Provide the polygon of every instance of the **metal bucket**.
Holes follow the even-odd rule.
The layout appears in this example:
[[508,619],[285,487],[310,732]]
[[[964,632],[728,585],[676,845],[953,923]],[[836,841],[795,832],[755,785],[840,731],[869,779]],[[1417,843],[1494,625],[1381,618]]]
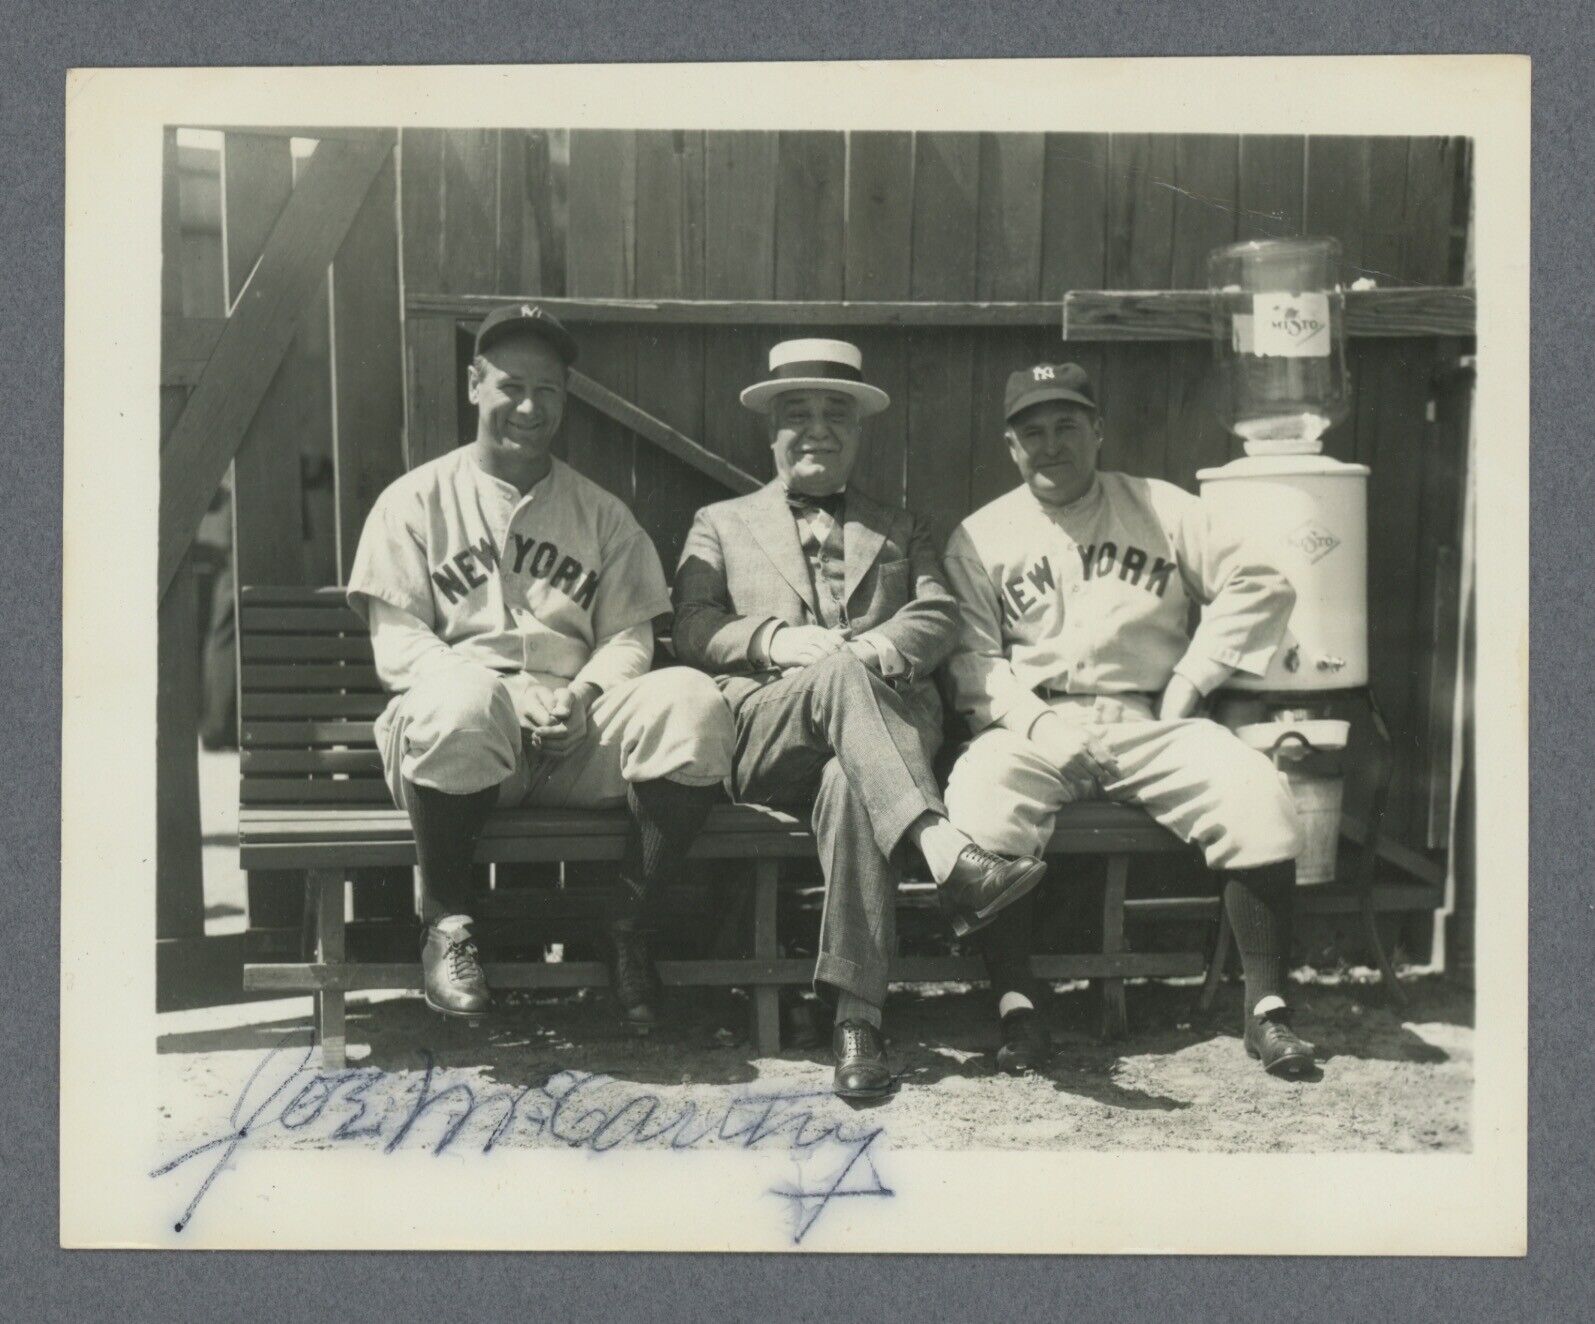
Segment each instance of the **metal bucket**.
[[1347,724],[1343,722],[1312,722],[1313,730],[1333,729],[1322,744],[1315,744],[1297,725],[1271,721],[1238,728],[1236,734],[1248,744],[1268,755],[1287,783],[1295,803],[1305,842],[1296,862],[1297,885],[1319,885],[1335,881],[1345,780],[1342,760]]

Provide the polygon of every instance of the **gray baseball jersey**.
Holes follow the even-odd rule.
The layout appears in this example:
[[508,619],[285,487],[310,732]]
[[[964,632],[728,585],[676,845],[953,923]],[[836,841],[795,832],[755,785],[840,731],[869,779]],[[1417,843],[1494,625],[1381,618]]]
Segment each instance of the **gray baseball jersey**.
[[526,671],[558,678],[574,678],[600,641],[671,610],[667,586],[655,547],[624,503],[556,458],[548,476],[526,493],[482,470],[468,444],[414,469],[390,485],[377,500],[363,529],[347,589],[350,605],[365,619],[368,598],[381,599],[415,615],[458,653],[499,671]]
[[[998,722],[1024,734],[1046,707],[1036,688],[1081,695],[1160,692],[1177,671],[1207,694],[1237,669],[1261,676],[1283,634],[1295,596],[1284,576],[1194,495],[1166,482],[1103,471],[1087,495],[1065,508],[1045,507],[1023,484],[969,516],[950,538],[945,557],[947,577],[961,608],[960,643],[947,666],[956,704],[977,731]],[[1187,627],[1192,603],[1203,605],[1201,620],[1193,635]]]

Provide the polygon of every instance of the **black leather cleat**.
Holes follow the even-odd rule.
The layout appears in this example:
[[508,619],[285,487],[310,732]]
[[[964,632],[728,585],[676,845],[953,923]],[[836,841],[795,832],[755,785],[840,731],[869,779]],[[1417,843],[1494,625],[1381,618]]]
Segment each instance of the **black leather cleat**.
[[491,1009],[492,998],[470,930],[471,920],[468,915],[443,916],[425,929],[421,949],[424,1000],[429,1008],[444,1015],[465,1018],[480,1017]]
[[1278,1008],[1259,1016],[1247,1015],[1243,1042],[1248,1055],[1260,1060],[1265,1070],[1274,1075],[1290,1077],[1305,1075],[1315,1070],[1313,1046],[1297,1036],[1291,1028],[1289,1008]]
[[961,851],[952,873],[938,888],[938,900],[958,937],[965,937],[988,924],[1000,911],[1025,897],[1044,878],[1045,866],[1042,860],[1032,857],[1009,858],[970,844]]
[[1003,1074],[1024,1075],[1043,1068],[1051,1058],[1052,1045],[1049,1031],[1039,1012],[1031,1008],[1018,1008],[1001,1018],[1001,1042],[996,1057],[997,1070]]
[[645,932],[625,920],[610,925],[610,970],[611,988],[625,1027],[634,1034],[647,1035],[659,1023],[655,1007],[658,996],[658,981],[650,956]]
[[865,1100],[883,1097],[892,1091],[893,1078],[887,1060],[884,1041],[880,1029],[864,1021],[848,1020],[837,1024],[833,1031],[833,1052],[835,1059],[833,1091],[840,1098],[850,1100]]

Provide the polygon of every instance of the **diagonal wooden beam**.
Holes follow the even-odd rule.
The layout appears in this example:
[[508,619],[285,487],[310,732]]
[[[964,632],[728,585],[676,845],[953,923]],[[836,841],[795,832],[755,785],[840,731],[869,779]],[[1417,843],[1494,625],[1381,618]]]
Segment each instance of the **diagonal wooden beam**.
[[392,133],[356,142],[325,140],[319,147],[272,229],[256,268],[220,334],[216,346],[162,452],[158,566],[160,594],[164,595],[213,495],[280,364],[305,305],[319,287],[375,177],[393,149]]
[[[750,492],[762,485],[758,480],[622,396],[581,372],[571,371],[570,393],[680,460],[736,492]],[[225,319],[187,318],[167,318],[163,324],[163,385],[193,385],[199,380],[225,328]]]
[[226,318],[185,317],[168,315],[162,320],[161,381],[162,386],[194,387],[200,380],[225,326]]
[[760,481],[639,407],[581,372],[572,369],[569,379],[569,393],[627,427],[646,440],[737,493],[748,493],[762,486]]

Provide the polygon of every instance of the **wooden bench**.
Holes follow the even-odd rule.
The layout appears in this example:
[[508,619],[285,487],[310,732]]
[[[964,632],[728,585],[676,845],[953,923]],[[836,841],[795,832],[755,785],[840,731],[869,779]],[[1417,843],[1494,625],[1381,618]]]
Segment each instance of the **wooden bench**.
[[[354,870],[414,867],[416,856],[407,814],[392,806],[372,739],[372,722],[387,702],[374,671],[367,632],[337,589],[241,589],[241,751],[240,865],[247,870],[304,870],[308,960],[245,965],[246,989],[314,993],[316,1028],[326,1066],[342,1066],[346,1050],[345,997],[351,990],[420,989],[420,962],[352,962],[347,957],[344,886]],[[1139,810],[1106,803],[1072,805],[1060,816],[1048,855],[1107,855],[1101,953],[1035,956],[1034,972],[1045,979],[1088,978],[1100,984],[1104,1033],[1112,1038],[1125,1032],[1124,979],[1202,974],[1208,963],[1201,952],[1131,953],[1124,942],[1126,917],[1216,918],[1217,898],[1127,899],[1129,856],[1188,849]],[[780,1049],[779,987],[811,982],[813,959],[783,959],[776,923],[781,861],[814,857],[814,841],[801,819],[761,807],[724,805],[715,808],[693,851],[693,859],[722,861],[744,873],[753,891],[750,959],[660,960],[659,973],[664,985],[741,986],[751,991],[752,1044],[761,1056]],[[523,809],[496,812],[483,834],[476,860],[496,864],[614,861],[621,857],[627,824],[624,812]],[[605,967],[588,961],[495,963],[488,961],[486,975],[495,989],[570,988],[607,984]],[[892,966],[893,982],[984,978],[984,964],[974,956],[900,957]],[[518,913],[508,897],[484,910],[505,919]]]

